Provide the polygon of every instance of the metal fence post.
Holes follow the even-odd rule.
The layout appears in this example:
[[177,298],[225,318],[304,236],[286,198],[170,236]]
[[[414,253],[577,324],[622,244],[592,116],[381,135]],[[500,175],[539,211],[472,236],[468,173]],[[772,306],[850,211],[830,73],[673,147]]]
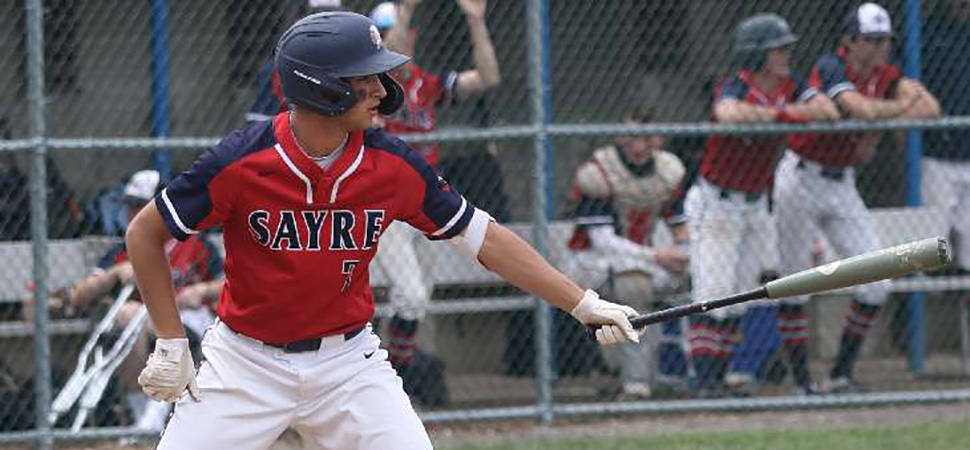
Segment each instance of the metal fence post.
[[[163,138],[170,136],[170,102],[168,26],[168,0],[152,0],[151,20],[152,78],[153,116],[153,136]],[[153,167],[161,174],[162,180],[166,182],[170,180],[170,150],[166,148],[159,148],[153,152]]]
[[48,415],[51,399],[50,346],[48,331],[47,297],[49,289],[47,285],[48,273],[48,246],[46,174],[46,137],[44,103],[43,14],[41,0],[26,0],[28,104],[30,131],[35,144],[31,157],[29,184],[34,291],[35,301],[35,330],[34,334],[35,352],[35,398],[36,428],[39,433],[37,447],[44,450],[53,448],[53,440]]
[[[551,171],[551,142],[545,128],[551,121],[551,104],[549,63],[548,0],[531,0],[528,5],[529,64],[531,69],[530,80],[532,91],[533,123],[538,129],[534,139],[535,159],[533,177],[533,196],[534,240],[537,251],[545,257],[549,256],[548,233],[548,224],[551,208],[551,196],[549,190]],[[553,407],[552,385],[553,381],[552,314],[551,307],[544,301],[537,299],[536,308],[534,343],[536,347],[536,379],[538,392],[537,405],[540,418],[543,423],[551,423],[553,419]]]
[[[921,374],[925,368],[925,293],[917,292],[911,294],[906,304],[909,312],[908,327],[908,346],[910,369],[917,374]],[[904,51],[905,58],[904,69],[906,76],[915,79],[920,79],[921,52],[920,48],[921,34],[920,0],[907,0],[904,7],[904,26],[905,30]],[[921,179],[922,140],[921,130],[908,130],[907,135],[907,147],[905,156],[906,166],[906,205],[918,206],[922,203],[920,189]]]

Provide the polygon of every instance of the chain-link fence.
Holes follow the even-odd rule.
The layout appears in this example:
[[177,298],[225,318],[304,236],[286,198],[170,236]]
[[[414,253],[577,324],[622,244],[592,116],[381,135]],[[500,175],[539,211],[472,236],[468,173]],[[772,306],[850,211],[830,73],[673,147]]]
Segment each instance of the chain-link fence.
[[[400,3],[414,14],[375,15],[388,46],[414,55],[414,63],[396,74],[408,98],[401,113],[382,119],[390,131],[403,134],[468,200],[537,245],[553,264],[584,285],[645,312],[741,291],[770,278],[857,253],[965,228],[970,168],[970,93],[961,79],[970,67],[970,1],[885,0],[883,10],[846,1],[740,0],[716,2],[425,0]],[[180,173],[222,134],[286,110],[271,64],[275,41],[288,25],[311,10],[304,1],[23,1],[0,5],[0,238],[6,264],[0,273],[0,440],[153,435],[165,423],[168,409],[147,402],[134,381],[151,339],[122,286],[131,279],[120,247],[139,170],[157,169],[162,180]],[[447,247],[397,225],[386,234],[370,275],[378,305],[374,322],[413,402],[428,421],[475,420],[610,412],[800,407],[970,398],[970,326],[965,271],[970,237],[955,233],[951,244],[961,265],[872,287],[701,315],[649,328],[641,348],[600,349],[573,318],[544,306]],[[179,287],[221,279],[221,234],[203,236],[195,249],[204,263],[191,264]],[[213,317],[207,307],[219,289],[196,297],[198,336]],[[741,21],[767,11],[788,20],[789,32],[775,18],[762,18],[737,37]],[[341,8],[367,14],[379,6],[373,0],[343,0]],[[31,226],[42,203],[47,227]],[[34,295],[47,298],[47,308],[36,312]],[[47,255],[47,265],[30,265],[37,255]]]

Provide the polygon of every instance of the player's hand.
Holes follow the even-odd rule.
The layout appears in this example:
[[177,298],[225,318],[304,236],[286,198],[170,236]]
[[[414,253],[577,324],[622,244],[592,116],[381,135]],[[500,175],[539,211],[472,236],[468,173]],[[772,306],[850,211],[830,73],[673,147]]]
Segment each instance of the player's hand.
[[120,286],[127,284],[134,279],[134,271],[132,263],[129,261],[125,261],[112,266],[109,270],[112,276],[114,276]]
[[596,330],[596,340],[603,345],[608,345],[623,342],[639,342],[639,333],[632,327],[629,318],[637,315],[636,311],[629,306],[612,303],[601,299],[595,291],[587,290],[580,301],[570,313],[584,325],[604,325]]
[[916,104],[922,96],[929,94],[925,87],[918,83],[908,80],[904,80],[900,83],[905,83],[907,89],[899,89],[900,95],[899,100],[904,106],[903,111],[907,110]]
[[157,339],[154,352],[149,356],[146,366],[139,375],[138,381],[145,393],[154,400],[165,402],[176,402],[187,388],[191,397],[194,401],[200,401],[201,397],[195,379],[195,368],[189,347],[188,338],[178,338],[176,339]]
[[457,2],[467,17],[473,19],[484,19],[487,6],[487,0],[457,0]]
[[411,8],[412,12],[421,2],[421,0],[403,0],[401,4],[406,7]]
[[678,247],[667,247],[658,250],[655,257],[656,263],[662,267],[674,273],[678,274],[683,273],[689,260],[688,256],[683,253]]
[[176,296],[176,302],[179,308],[197,309],[201,307],[204,301],[208,296],[208,288],[207,283],[196,283],[180,290]]

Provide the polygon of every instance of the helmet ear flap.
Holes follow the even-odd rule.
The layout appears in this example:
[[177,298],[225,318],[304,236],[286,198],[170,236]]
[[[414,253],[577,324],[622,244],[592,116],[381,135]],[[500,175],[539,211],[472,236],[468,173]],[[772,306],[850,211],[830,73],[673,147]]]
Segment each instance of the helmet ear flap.
[[341,79],[330,76],[320,76],[321,85],[315,86],[315,93],[314,97],[317,101],[318,105],[317,111],[323,113],[328,116],[336,116],[345,112],[356,104],[358,100],[356,94],[350,85]]
[[390,115],[397,111],[404,103],[404,95],[403,88],[390,76],[386,73],[379,73],[378,77],[386,92],[386,96],[381,101],[378,106],[378,112],[383,115]]
[[312,68],[306,67],[296,68],[290,64],[286,64],[280,69],[293,71],[297,78],[293,82],[283,86],[283,94],[290,103],[310,109],[321,115],[333,117],[341,114],[354,106],[358,100],[356,94],[348,83],[338,78],[322,73],[313,73]]

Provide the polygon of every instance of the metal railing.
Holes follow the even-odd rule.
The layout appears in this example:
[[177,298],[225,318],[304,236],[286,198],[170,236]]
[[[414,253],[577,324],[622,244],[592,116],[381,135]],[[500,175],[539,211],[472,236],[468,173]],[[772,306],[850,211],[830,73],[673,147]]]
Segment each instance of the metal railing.
[[[619,134],[661,134],[669,136],[724,134],[772,134],[802,132],[833,132],[970,128],[970,117],[948,117],[932,120],[746,125],[732,125],[705,123],[665,123],[635,127],[612,124],[552,124],[551,86],[549,75],[548,0],[528,0],[529,75],[532,115],[532,124],[484,129],[445,129],[431,134],[404,136],[412,142],[487,141],[531,138],[534,152],[532,203],[534,242],[541,253],[549,254],[548,223],[550,219],[552,137],[611,136]],[[33,333],[36,370],[36,428],[32,431],[0,434],[0,443],[35,441],[43,449],[52,448],[54,441],[97,439],[137,436],[147,437],[153,434],[127,427],[94,429],[71,432],[53,429],[48,420],[51,401],[50,336],[58,330],[49,323],[45,303],[49,292],[47,266],[38,262],[47,260],[48,239],[45,224],[45,155],[49,150],[128,149],[205,149],[219,141],[214,137],[100,138],[58,139],[47,136],[44,97],[43,17],[41,0],[26,0],[28,105],[31,139],[0,141],[0,152],[29,150],[31,154],[30,191],[36,311]],[[534,418],[548,423],[558,416],[652,412],[809,408],[854,405],[872,405],[917,402],[945,402],[970,400],[970,391],[963,389],[865,394],[836,397],[806,398],[783,397],[718,400],[693,400],[652,402],[567,404],[556,402],[553,397],[553,351],[550,346],[552,329],[549,307],[543,302],[524,303],[520,300],[495,300],[480,298],[431,307],[430,314],[474,313],[534,307],[536,312],[536,397],[534,405],[425,412],[422,417],[429,422],[443,422]],[[969,288],[966,280],[953,281],[914,279],[903,282],[908,291],[956,290]]]

